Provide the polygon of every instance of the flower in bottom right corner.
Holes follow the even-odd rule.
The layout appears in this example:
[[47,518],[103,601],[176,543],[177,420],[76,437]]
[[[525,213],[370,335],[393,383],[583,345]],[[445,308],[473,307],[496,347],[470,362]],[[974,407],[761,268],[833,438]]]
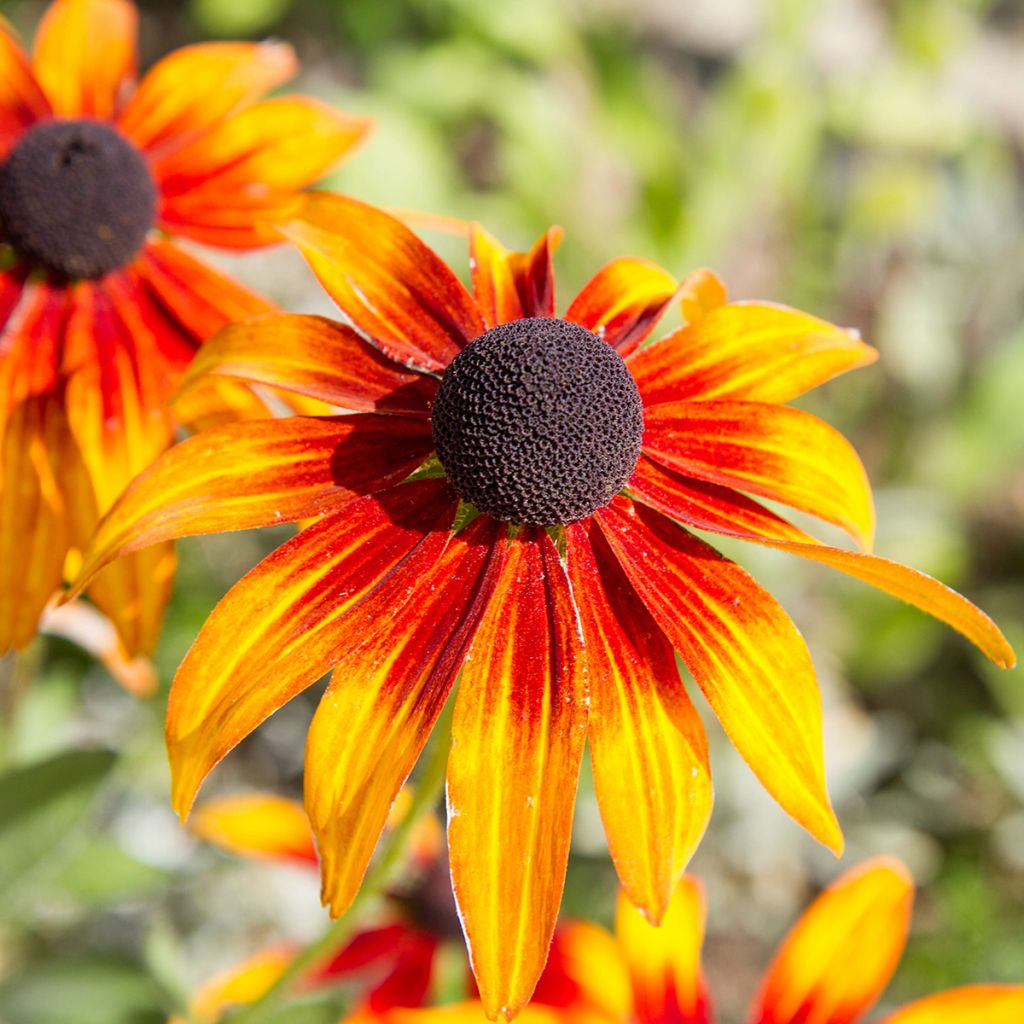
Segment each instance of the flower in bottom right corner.
[[[1024,984],[974,984],[934,994],[878,1016],[866,1018],[898,967],[908,934],[914,890],[909,872],[898,860],[886,857],[870,860],[842,875],[809,906],[787,935],[766,972],[745,1019],[746,1024],[940,1024],[1021,1024],[1024,1020]],[[706,909],[701,881],[687,874],[677,888],[660,927],[653,927],[620,895],[615,937],[591,922],[567,922],[558,929],[547,965],[528,1011],[534,1011],[539,1024],[598,1024],[602,1021],[638,1024],[714,1024],[713,1005],[700,962]],[[482,1011],[470,1004],[388,1014],[391,1024],[466,1024],[472,1019],[483,1021]]]

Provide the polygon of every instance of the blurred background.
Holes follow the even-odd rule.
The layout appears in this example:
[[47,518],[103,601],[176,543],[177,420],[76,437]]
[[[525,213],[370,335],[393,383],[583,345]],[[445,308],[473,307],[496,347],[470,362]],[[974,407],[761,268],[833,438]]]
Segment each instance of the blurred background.
[[[195,39],[280,37],[295,44],[304,65],[298,88],[379,120],[374,137],[328,184],[375,203],[480,219],[509,246],[525,247],[552,222],[567,229],[557,261],[562,305],[604,260],[627,253],[657,260],[678,274],[712,265],[740,298],[775,298],[859,330],[882,351],[879,363],[819,390],[805,402],[855,441],[877,490],[879,551],[942,578],[992,613],[1020,651],[1024,635],[1024,6],[1011,0],[526,0],[506,4],[459,0],[170,0],[142,3],[142,61]],[[169,812],[161,719],[171,674],[211,607],[233,581],[287,534],[274,530],[182,543],[182,567],[159,655],[160,693],[146,702],[125,695],[104,669],[65,641],[42,640],[20,661],[1,663],[4,778],[0,779],[0,1021],[9,1024],[160,1022],[199,982],[269,943],[314,937],[325,925],[313,872],[243,862],[194,841]],[[1020,671],[1001,673],[939,623],[849,580],[768,551],[728,548],[780,598],[807,638],[823,685],[830,784],[849,843],[843,867],[876,852],[902,856],[920,884],[911,945],[884,1002],[888,1005],[965,982],[1024,977],[1024,683]],[[706,961],[723,1021],[738,1021],[774,944],[802,905],[841,868],[776,808],[709,719],[718,806],[693,869],[707,881],[711,916]],[[213,774],[205,795],[264,788],[299,796],[303,739],[318,688],[282,710]],[[609,922],[615,890],[591,785],[584,773],[563,913]],[[220,263],[293,310],[331,311],[300,259],[285,250]],[[29,39],[43,5],[5,1],[3,11]],[[463,241],[436,233],[427,236],[460,270],[467,265]],[[338,1000],[308,1004],[291,1022],[336,1020]]]

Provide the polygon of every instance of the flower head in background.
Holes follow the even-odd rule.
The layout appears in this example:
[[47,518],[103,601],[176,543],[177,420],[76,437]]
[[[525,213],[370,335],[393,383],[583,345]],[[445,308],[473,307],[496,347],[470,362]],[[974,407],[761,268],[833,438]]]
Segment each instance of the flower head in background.
[[[129,481],[170,444],[176,423],[260,414],[262,407],[248,390],[235,385],[178,407],[177,421],[166,408],[199,344],[230,321],[271,309],[268,302],[194,259],[172,237],[233,250],[254,249],[280,240],[267,223],[282,214],[299,190],[318,178],[367,133],[367,121],[339,113],[309,98],[285,97],[258,102],[261,96],[296,73],[292,48],[281,44],[219,43],[186,47],[162,59],[136,84],[136,8],[127,0],[56,0],[42,18],[31,57],[22,50],[8,24],[0,17],[0,552],[0,654],[31,640],[44,607],[76,564],[68,551],[81,552],[97,521]],[[153,647],[173,571],[173,550],[166,544],[105,571],[90,587],[90,597],[114,622],[128,658]]]
[[[715,1015],[701,965],[705,913],[703,890],[699,881],[686,875],[679,886],[659,928],[653,927],[621,896],[618,906],[615,939],[594,923],[572,922],[560,927],[530,1009],[545,1010],[545,1019],[571,1024],[712,1024]],[[900,861],[879,857],[844,874],[815,900],[784,939],[750,1007],[747,1024],[858,1024],[871,1010],[895,972],[906,943],[913,899],[913,883]],[[1015,1024],[1024,1018],[1024,985],[982,984],[954,989],[924,998],[877,1019],[877,1024]],[[391,1024],[470,1024],[483,1019],[479,1003],[394,1014]]]
[[[705,826],[712,804],[705,732],[677,671],[677,651],[739,751],[783,808],[833,851],[843,844],[824,782],[820,697],[806,644],[780,605],[741,568],[694,535],[696,529],[778,548],[831,566],[909,601],[955,626],[1000,665],[1014,656],[997,627],[967,600],[929,577],[882,558],[827,546],[749,496],[766,497],[841,526],[862,546],[870,545],[874,512],[865,473],[849,442],[821,420],[785,402],[875,354],[853,334],[790,308],[727,302],[718,279],[703,271],[683,283],[645,260],[621,259],[604,266],[557,318],[551,257],[558,235],[548,232],[529,253],[509,253],[479,227],[471,235],[472,293],[409,229],[379,210],[343,197],[313,194],[286,228],[352,326],[310,316],[272,315],[228,328],[200,352],[191,380],[220,376],[288,389],[355,412],[332,418],[304,417],[224,426],[182,443],[133,484],[99,529],[82,580],[121,553],[185,535],[321,517],[251,570],[217,606],[178,671],[166,720],[175,807],[185,816],[204,777],[229,750],[287,700],[334,669],[306,742],[306,804],[322,858],[324,897],[338,914],[355,895],[391,805],[459,677],[448,773],[448,835],[453,885],[487,1013],[511,1017],[527,1000],[543,966],[559,909],[582,749],[589,736],[598,801],[616,868],[630,900],[657,922]],[[688,324],[645,346],[659,316],[680,296]]]

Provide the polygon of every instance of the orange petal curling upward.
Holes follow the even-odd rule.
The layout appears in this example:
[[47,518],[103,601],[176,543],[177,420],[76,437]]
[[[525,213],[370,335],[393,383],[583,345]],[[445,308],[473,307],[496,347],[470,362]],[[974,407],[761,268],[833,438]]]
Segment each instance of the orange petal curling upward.
[[[567,861],[575,792],[585,733],[586,715],[582,659],[571,596],[555,547],[543,531],[530,528],[511,540],[502,573],[475,638],[462,676],[453,723],[453,743],[448,772],[448,830],[453,884],[483,1005],[490,1018],[512,1019],[529,1000],[545,962],[559,907]],[[495,770],[501,772],[501,785],[495,785]]]

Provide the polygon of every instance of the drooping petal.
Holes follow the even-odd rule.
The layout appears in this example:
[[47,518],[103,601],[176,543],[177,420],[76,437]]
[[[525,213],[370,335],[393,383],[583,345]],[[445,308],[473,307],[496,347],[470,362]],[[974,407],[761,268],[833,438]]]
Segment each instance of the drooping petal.
[[298,246],[332,298],[359,330],[391,357],[404,364],[429,371],[442,371],[467,342],[485,332],[485,324],[476,304],[459,280],[437,255],[399,221],[380,210],[347,197],[314,192],[308,196],[294,218],[281,227],[284,234]]
[[678,675],[673,649],[621,571],[602,534],[591,524],[573,524],[567,528],[568,571],[580,617],[590,691],[589,737],[597,797],[613,860],[629,899],[655,924],[662,918],[674,888],[705,829],[711,811],[712,789],[704,730]]
[[646,405],[685,400],[739,400],[772,403],[784,403],[840,374],[876,361],[877,351],[860,340],[856,332],[843,329],[805,313],[779,305],[734,303],[711,309],[695,321],[632,356],[628,363]]
[[1024,1019],[1024,986],[1008,984],[979,984],[952,989],[914,1002],[885,1017],[877,1024],[1017,1024]]
[[713,1016],[701,965],[701,956],[706,912],[703,888],[697,879],[685,875],[680,881],[659,927],[654,927],[630,903],[624,895],[619,896],[616,918],[616,935],[631,977],[634,999],[634,1019],[640,1024],[710,1024]]
[[342,913],[354,898],[393,802],[414,765],[451,690],[500,569],[502,552],[497,523],[484,516],[451,538],[436,532],[428,541],[433,551],[416,566],[403,567],[357,610],[351,633],[372,637],[340,659],[310,727],[306,747],[305,801],[321,854],[323,897],[334,915]]
[[635,258],[623,258],[612,261],[599,270],[574,299],[566,313],[565,319],[579,324],[597,334],[618,350],[624,357],[637,348],[649,335],[665,310],[676,296],[679,283],[671,274],[651,262]]
[[247,248],[278,243],[281,239],[272,225],[289,211],[294,193],[318,180],[368,135],[372,123],[368,119],[345,114],[319,101],[303,97],[282,97],[255,104],[218,124],[188,144],[155,161],[152,169],[161,189],[160,225],[168,231],[207,244],[230,248]]
[[9,149],[25,130],[38,120],[49,117],[52,113],[49,102],[39,86],[33,74],[26,54],[6,19],[0,16],[0,160],[4,157]]
[[840,877],[812,904],[789,933],[768,970],[752,1008],[749,1024],[852,1024],[870,1009],[894,973],[905,945],[913,900],[913,882],[903,865],[890,857],[866,862]]
[[131,0],[55,0],[44,14],[36,34],[33,65],[36,79],[48,98],[54,114],[60,117],[89,117],[104,119],[112,117],[118,109],[125,90],[134,79],[136,71],[137,10]]
[[438,385],[435,378],[409,370],[389,359],[350,328],[323,317],[289,314],[271,314],[230,325],[202,347],[189,369],[186,385],[205,374],[231,377],[293,391],[349,410],[427,416]]
[[544,965],[558,911],[566,867],[575,792],[586,727],[586,711],[582,659],[571,594],[553,544],[543,531],[530,529],[511,539],[499,582],[474,639],[462,677],[453,720],[453,744],[448,773],[448,830],[453,886],[484,1008],[491,1019],[513,1017],[527,1003]]
[[702,318],[713,310],[725,304],[728,300],[726,285],[711,269],[701,268],[690,273],[684,279],[679,290],[679,300],[683,317],[689,324]]
[[830,804],[824,780],[821,701],[806,644],[785,612],[745,571],[657,512],[619,498],[594,515],[628,578],[687,665],[736,748],[780,806],[822,843],[837,853],[842,849],[842,837]]
[[[402,564],[412,576],[427,569],[434,553],[429,538],[449,525],[456,509],[443,481],[429,480],[405,484],[374,496],[358,499],[309,527],[268,556],[236,584],[212,612],[177,673],[169,698],[166,731],[172,774],[172,803],[180,815],[186,815],[202,780],[228,751],[279,707],[334,666],[351,648],[368,640],[362,617],[348,615]],[[357,619],[362,632],[351,628]]]
[[276,42],[253,43],[219,42],[193,45],[176,50],[159,61],[143,78],[138,89],[118,117],[117,126],[140,147],[152,151],[169,144],[183,144],[229,115],[295,75],[298,63],[290,45]]
[[237,855],[317,865],[317,856],[308,819],[300,803],[269,793],[246,793],[207,801],[195,809],[190,821],[190,829],[195,836]]
[[870,487],[863,465],[849,442],[832,427],[803,410],[757,402],[705,401],[664,403],[645,409],[644,452],[659,462],[694,477],[775,500],[840,526],[862,547],[870,550],[874,531],[874,509]]
[[198,434],[169,450],[130,485],[96,531],[75,589],[81,588],[92,574],[119,556],[160,542],[182,537],[290,522],[336,510],[355,495],[371,493],[403,479],[423,461],[433,446],[429,426],[419,419],[360,414],[331,418],[294,417],[229,424]]

